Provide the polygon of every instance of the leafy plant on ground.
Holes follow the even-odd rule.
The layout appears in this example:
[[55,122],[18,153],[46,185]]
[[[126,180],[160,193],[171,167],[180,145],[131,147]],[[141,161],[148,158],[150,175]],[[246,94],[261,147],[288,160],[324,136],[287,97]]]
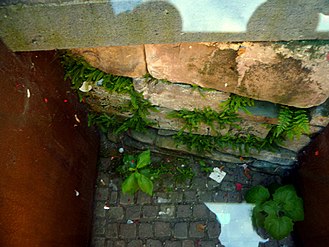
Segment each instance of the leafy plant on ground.
[[151,195],[153,194],[153,183],[151,179],[152,175],[152,171],[149,168],[151,161],[150,150],[146,150],[138,155],[124,155],[123,160],[123,165],[119,169],[119,173],[127,175],[122,185],[122,189],[123,193],[127,193],[132,194],[136,193],[139,189],[148,194]]
[[277,188],[272,195],[269,190],[263,186],[258,185],[248,190],[245,196],[245,200],[249,203],[255,204],[252,214],[252,219],[254,227],[259,228],[263,228],[275,239],[279,240],[288,236],[293,229],[294,222],[304,220],[303,200],[299,197],[297,195],[295,188],[291,185],[287,185]]

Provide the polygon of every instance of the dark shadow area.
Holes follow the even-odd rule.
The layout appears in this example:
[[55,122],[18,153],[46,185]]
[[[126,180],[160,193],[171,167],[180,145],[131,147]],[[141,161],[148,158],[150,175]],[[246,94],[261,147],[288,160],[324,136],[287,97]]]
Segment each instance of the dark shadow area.
[[329,215],[328,207],[329,203],[329,142],[329,126],[327,126],[324,132],[317,136],[313,141],[301,154],[299,158],[300,168],[297,175],[296,180],[297,183],[304,200],[305,220],[296,224],[297,234],[300,241],[297,246],[304,247],[324,247],[328,246],[329,238],[329,227],[328,223]]

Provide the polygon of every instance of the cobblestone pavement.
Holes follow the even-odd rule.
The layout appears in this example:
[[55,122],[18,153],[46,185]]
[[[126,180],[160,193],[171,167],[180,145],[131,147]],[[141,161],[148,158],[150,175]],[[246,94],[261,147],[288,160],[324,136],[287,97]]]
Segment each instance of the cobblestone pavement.
[[[210,179],[206,173],[200,170],[199,160],[190,156],[184,158],[193,169],[195,174],[194,178],[183,183],[176,182],[169,178],[156,182],[153,197],[139,191],[133,196],[121,193],[121,186],[122,180],[113,171],[115,165],[114,158],[119,147],[108,142],[106,148],[111,149],[102,154],[106,157],[100,157],[94,205],[94,217],[92,237],[92,247],[158,247],[162,246],[171,247],[209,247],[222,246],[218,239],[221,231],[221,227],[213,213],[209,211],[203,202],[241,202],[245,191],[252,186],[258,184],[268,184],[279,178],[271,175],[251,171],[250,175],[245,173],[243,167],[235,164],[226,164],[209,160],[205,162],[208,166],[221,167],[227,174],[220,184]],[[294,246],[290,238],[283,241],[271,241],[260,246],[267,247]],[[157,154],[152,153],[152,158],[157,158]],[[237,183],[242,184],[242,191],[239,187]]]

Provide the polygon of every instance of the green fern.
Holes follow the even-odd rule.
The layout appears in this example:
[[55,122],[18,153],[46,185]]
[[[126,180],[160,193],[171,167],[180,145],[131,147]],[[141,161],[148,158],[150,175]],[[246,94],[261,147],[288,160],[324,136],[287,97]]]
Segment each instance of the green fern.
[[128,130],[129,129],[134,129],[140,131],[145,130],[147,126],[153,125],[154,123],[147,119],[150,110],[155,110],[155,109],[148,100],[144,99],[142,94],[137,92],[134,90],[132,78],[108,74],[91,66],[80,57],[75,56],[69,53],[62,54],[62,64],[65,70],[65,79],[71,78],[72,88],[76,90],[80,98],[84,97],[88,97],[88,94],[84,94],[78,90],[85,81],[94,82],[95,84],[99,83],[99,87],[100,85],[110,92],[123,93],[129,94],[131,99],[128,105],[121,110],[131,113],[131,117],[124,120],[118,120],[118,118],[104,113],[100,114],[93,113],[89,115],[89,125],[94,124],[98,126],[101,131],[105,132],[110,128],[114,128],[114,132],[118,134]]

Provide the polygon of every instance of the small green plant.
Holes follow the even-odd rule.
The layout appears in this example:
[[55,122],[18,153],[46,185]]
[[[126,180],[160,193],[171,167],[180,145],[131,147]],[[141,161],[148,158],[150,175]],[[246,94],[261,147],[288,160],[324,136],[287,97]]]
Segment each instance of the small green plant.
[[252,214],[252,219],[254,227],[259,228],[263,228],[275,239],[279,240],[288,236],[293,229],[294,222],[304,220],[303,200],[297,196],[295,189],[292,185],[287,185],[277,188],[272,195],[269,190],[263,186],[258,185],[248,190],[245,196],[245,200],[249,203],[255,204]]
[[212,166],[208,166],[205,162],[206,161],[200,160],[199,163],[201,171],[207,173],[211,173],[213,171],[213,167]]
[[152,171],[148,168],[151,162],[150,154],[150,150],[147,150],[136,156],[134,155],[124,155],[123,160],[123,164],[120,168],[119,172],[123,174],[128,174],[124,181],[122,185],[122,192],[132,194],[136,193],[139,189],[149,195],[153,195],[153,183],[151,179],[152,175]]
[[83,97],[88,97],[90,94],[82,93],[79,89],[85,80],[95,85],[101,86],[110,92],[123,93],[129,94],[131,99],[127,106],[120,110],[124,112],[130,112],[131,117],[124,119],[119,119],[118,117],[104,113],[91,113],[88,120],[89,125],[95,124],[104,132],[108,131],[109,128],[112,128],[115,134],[119,134],[128,130],[133,129],[139,131],[144,131],[147,126],[151,126],[155,123],[146,118],[150,110],[156,110],[148,100],[144,99],[143,95],[135,91],[134,88],[132,78],[108,74],[98,69],[91,66],[82,58],[69,53],[64,53],[62,56],[62,64],[65,70],[65,79],[69,78],[71,79],[72,87],[78,94],[81,101]]

